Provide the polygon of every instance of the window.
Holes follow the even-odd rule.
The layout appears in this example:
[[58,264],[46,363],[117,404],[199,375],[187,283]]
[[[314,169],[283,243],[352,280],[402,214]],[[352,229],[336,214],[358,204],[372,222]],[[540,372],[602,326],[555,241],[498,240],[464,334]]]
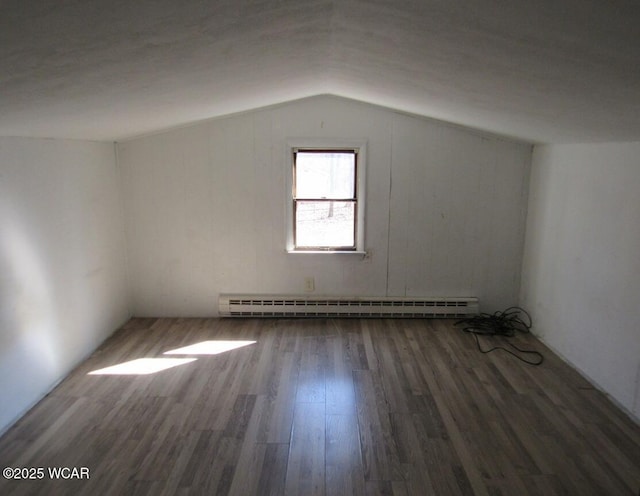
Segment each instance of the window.
[[363,243],[364,198],[362,161],[364,151],[362,147],[291,146],[291,210],[289,251],[302,252],[364,252]]

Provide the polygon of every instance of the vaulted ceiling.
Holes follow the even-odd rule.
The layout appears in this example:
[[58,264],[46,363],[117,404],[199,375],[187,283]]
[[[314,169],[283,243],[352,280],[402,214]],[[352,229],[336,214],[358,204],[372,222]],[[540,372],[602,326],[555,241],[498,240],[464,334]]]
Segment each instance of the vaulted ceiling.
[[333,94],[535,142],[640,141],[640,3],[636,0],[223,0],[0,0],[0,135],[118,140],[196,121],[319,94]]

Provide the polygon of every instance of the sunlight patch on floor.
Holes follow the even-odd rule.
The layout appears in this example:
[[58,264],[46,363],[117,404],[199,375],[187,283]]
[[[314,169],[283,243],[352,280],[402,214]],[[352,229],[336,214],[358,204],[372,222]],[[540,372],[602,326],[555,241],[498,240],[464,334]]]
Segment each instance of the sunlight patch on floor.
[[166,351],[164,355],[174,355],[178,354],[183,355],[215,355],[257,343],[254,341],[228,340],[212,340],[210,341],[204,341],[180,348],[172,350]]
[[151,374],[174,367],[186,364],[198,360],[195,358],[186,358],[182,359],[174,358],[141,358],[90,372],[87,375],[144,375]]

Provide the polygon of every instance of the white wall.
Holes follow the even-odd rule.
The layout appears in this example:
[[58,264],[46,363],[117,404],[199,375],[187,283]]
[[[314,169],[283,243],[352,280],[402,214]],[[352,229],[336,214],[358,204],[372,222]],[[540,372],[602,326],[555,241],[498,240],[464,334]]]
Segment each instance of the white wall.
[[[317,295],[478,295],[483,309],[492,310],[517,303],[518,294],[531,147],[482,135],[456,127],[334,97],[319,97],[215,120],[118,144],[118,153],[122,171],[133,313],[142,316],[216,316],[219,292],[304,293],[304,276],[314,276]],[[286,140],[296,138],[364,138],[368,141],[366,246],[371,256],[285,254],[286,214]]]
[[44,395],[81,360],[127,319],[129,314],[123,236],[124,232],[117,171],[113,144],[36,139],[0,138],[0,392],[0,433]]
[[640,416],[640,143],[621,144],[567,145],[541,146],[534,149],[522,284],[521,303],[532,311],[536,333],[635,416]]

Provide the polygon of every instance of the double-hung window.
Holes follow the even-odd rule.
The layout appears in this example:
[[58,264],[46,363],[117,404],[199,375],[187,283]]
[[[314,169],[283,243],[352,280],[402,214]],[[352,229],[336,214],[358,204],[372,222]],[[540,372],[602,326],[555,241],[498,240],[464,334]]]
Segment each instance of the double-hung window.
[[291,183],[291,200],[290,251],[363,252],[364,188],[363,168],[362,163],[364,151],[361,147],[291,147],[292,158]]

